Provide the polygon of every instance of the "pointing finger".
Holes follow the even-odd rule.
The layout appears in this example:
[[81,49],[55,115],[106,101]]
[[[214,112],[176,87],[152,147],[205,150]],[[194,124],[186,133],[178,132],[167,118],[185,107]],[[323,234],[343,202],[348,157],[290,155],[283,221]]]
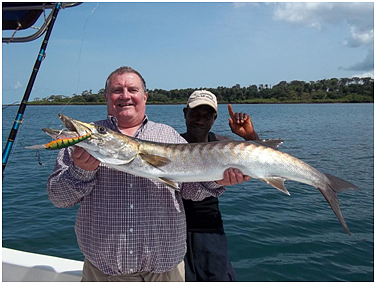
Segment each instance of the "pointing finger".
[[228,104],[228,109],[230,117],[234,120],[235,120],[234,112],[231,105],[232,104]]

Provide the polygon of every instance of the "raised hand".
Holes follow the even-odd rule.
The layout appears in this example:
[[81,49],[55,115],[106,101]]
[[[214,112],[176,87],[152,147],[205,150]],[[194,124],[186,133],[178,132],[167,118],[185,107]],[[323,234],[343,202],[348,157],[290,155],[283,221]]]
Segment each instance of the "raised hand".
[[228,104],[228,109],[230,117],[229,120],[229,125],[232,131],[232,132],[245,139],[246,140],[257,140],[259,139],[258,134],[255,132],[254,127],[252,121],[249,115],[245,113],[234,113],[233,109],[231,105],[232,104]]

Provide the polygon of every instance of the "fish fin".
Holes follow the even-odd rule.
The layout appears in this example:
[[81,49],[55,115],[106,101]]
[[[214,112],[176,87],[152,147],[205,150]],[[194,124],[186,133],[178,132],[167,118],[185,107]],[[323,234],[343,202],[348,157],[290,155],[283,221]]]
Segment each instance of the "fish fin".
[[261,140],[255,140],[251,141],[254,142],[263,146],[269,147],[271,148],[278,149],[279,146],[283,144],[284,140],[278,139],[265,139]]
[[353,184],[335,176],[325,173],[325,176],[329,179],[330,183],[329,184],[332,189],[336,192],[341,192],[345,190],[359,190],[359,188]]
[[356,186],[348,182],[337,177],[333,176],[329,174],[325,174],[329,181],[329,182],[326,187],[320,188],[321,187],[318,188],[325,198],[329,204],[335,214],[337,218],[348,235],[351,235],[343,216],[341,212],[338,200],[337,193],[341,192],[345,190],[358,190],[360,189]]
[[176,190],[180,189],[179,188],[178,184],[175,182],[166,178],[160,177],[159,176],[158,180],[163,183],[170,187],[171,187]]
[[288,195],[290,195],[290,194],[286,188],[285,189],[284,183],[285,179],[280,177],[269,177],[260,179],[262,181],[269,184],[274,187],[281,191],[282,192]]
[[171,162],[169,159],[161,156],[148,154],[146,153],[140,152],[139,154],[143,160],[144,160],[149,164],[155,167],[165,166]]

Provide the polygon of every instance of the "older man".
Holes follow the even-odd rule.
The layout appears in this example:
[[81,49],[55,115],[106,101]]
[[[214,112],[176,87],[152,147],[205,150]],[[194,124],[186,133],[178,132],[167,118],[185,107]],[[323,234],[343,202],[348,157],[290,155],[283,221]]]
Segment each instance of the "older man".
[[[209,196],[219,196],[224,190],[224,185],[243,181],[245,177],[232,169],[225,171],[223,180],[216,182],[194,183],[184,183],[179,191],[175,192],[162,183],[111,169],[102,164],[83,149],[78,147],[74,149],[70,147],[61,150],[58,155],[54,171],[48,179],[47,187],[50,200],[56,207],[68,207],[79,204],[75,229],[79,246],[85,257],[82,281],[184,281],[184,267],[183,260],[186,250],[186,226],[184,210],[177,210],[183,208],[182,197],[194,200],[201,200]],[[172,127],[150,121],[145,114],[147,95],[145,81],[139,72],[129,67],[120,67],[110,74],[106,82],[104,97],[107,103],[107,119],[96,121],[95,124],[104,126],[115,131],[144,140],[168,143],[187,143]]]

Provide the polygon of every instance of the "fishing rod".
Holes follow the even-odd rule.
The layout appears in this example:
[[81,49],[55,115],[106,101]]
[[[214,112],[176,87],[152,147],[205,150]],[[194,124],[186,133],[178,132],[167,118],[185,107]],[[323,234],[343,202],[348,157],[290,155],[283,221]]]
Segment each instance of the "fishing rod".
[[42,61],[44,58],[47,46],[56,18],[61,7],[61,3],[57,2],[54,9],[52,13],[52,18],[47,28],[46,34],[41,46],[40,50],[38,55],[31,75],[26,89],[12,128],[9,135],[6,145],[3,151],[2,162],[2,178],[4,178],[4,171],[6,167],[11,151],[13,145],[17,135],[19,127],[21,126],[23,120],[23,116],[29,99],[31,92],[33,86],[38,72]]

